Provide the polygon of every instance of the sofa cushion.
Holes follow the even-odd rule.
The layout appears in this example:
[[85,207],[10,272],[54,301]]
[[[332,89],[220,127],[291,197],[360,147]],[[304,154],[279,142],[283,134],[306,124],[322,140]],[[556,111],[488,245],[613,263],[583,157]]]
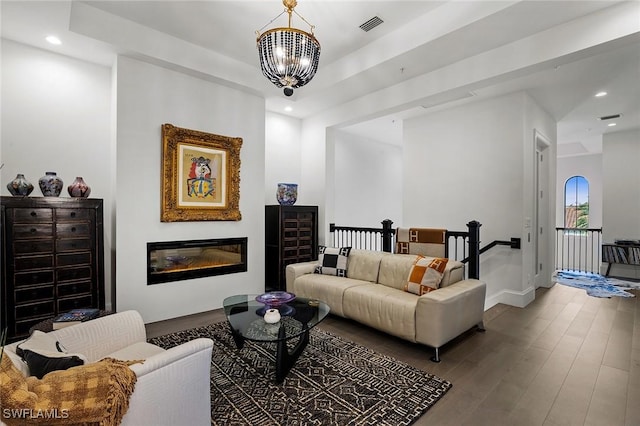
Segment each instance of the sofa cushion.
[[385,252],[377,251],[352,249],[349,256],[348,269],[348,276],[355,279],[377,283],[381,259],[385,256],[390,256],[391,254]]
[[335,248],[323,246],[319,246],[319,250],[318,267],[317,265],[313,273],[343,277],[347,277],[348,258],[352,247],[347,247]]
[[345,290],[353,287],[370,284],[370,282],[348,278],[316,274],[307,274],[297,278],[294,282],[293,291],[297,296],[321,300],[328,304],[332,313],[339,315],[344,317],[343,302],[343,294]]
[[413,294],[422,295],[434,290],[438,289],[444,273],[448,260],[445,258],[427,258],[423,256],[419,256],[414,263],[410,271],[404,290]]
[[450,285],[460,281],[464,279],[464,264],[460,262],[455,260],[449,259],[444,272],[442,280],[440,283],[440,288],[446,287]]
[[363,286],[355,286],[345,290],[343,306],[345,317],[352,319],[385,332],[415,343],[415,311],[419,296],[379,284],[368,284]]
[[135,343],[108,355],[108,357],[124,361],[145,360],[159,353],[165,352],[165,349],[147,342],[137,342]]
[[395,255],[386,256],[381,259],[380,266],[380,270],[378,279],[378,283],[390,287],[403,291],[406,284],[409,273],[418,255],[393,254]]

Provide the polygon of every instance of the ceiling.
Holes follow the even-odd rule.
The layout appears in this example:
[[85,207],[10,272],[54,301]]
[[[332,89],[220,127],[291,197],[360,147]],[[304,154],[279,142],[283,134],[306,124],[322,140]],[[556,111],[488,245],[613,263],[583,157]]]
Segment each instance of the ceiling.
[[[274,20],[285,8],[279,0],[245,1],[1,1],[2,38],[110,66],[117,54],[129,55],[237,87],[265,97],[267,109],[300,118],[351,109],[338,128],[373,140],[401,143],[401,120],[441,108],[518,91],[525,90],[558,121],[558,155],[575,155],[601,152],[602,133],[640,128],[640,33],[636,30],[604,43],[595,39],[587,49],[570,45],[590,42],[589,36],[610,31],[600,19],[617,20],[616,9],[634,14],[640,23],[640,2],[560,0],[506,1],[368,1],[300,0],[295,11],[315,26],[314,32],[321,44],[320,68],[314,80],[288,98],[261,75],[255,45],[256,31],[286,25],[286,15]],[[496,68],[495,74],[476,78],[472,65],[485,57],[494,59],[487,68]],[[592,22],[593,30],[576,43],[570,37],[585,22]],[[385,22],[367,33],[358,26],[377,15]],[[466,71],[468,82],[457,83],[455,90],[444,90],[458,74]],[[609,127],[597,117],[621,113],[615,127]],[[64,42],[57,47],[44,42],[44,36],[55,34]],[[565,35],[544,46],[540,41],[547,34]],[[294,15],[293,25],[308,31],[308,26]],[[605,89],[609,95],[595,99],[594,94]],[[522,57],[519,68],[509,65]]]

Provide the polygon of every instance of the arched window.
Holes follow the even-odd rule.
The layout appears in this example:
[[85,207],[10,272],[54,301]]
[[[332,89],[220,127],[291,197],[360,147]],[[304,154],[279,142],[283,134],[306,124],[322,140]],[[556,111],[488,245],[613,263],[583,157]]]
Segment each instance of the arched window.
[[589,226],[589,182],[582,176],[573,176],[566,181],[565,186],[565,228],[570,228],[587,229]]

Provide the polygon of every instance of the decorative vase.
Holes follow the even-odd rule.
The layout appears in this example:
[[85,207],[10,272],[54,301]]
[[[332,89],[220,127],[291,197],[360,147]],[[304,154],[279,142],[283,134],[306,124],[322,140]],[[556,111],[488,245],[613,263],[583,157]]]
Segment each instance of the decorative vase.
[[7,188],[13,196],[28,196],[32,192],[34,188],[32,184],[28,181],[26,179],[23,174],[16,174],[16,178],[7,184]]
[[78,176],[71,185],[68,186],[68,192],[71,197],[82,198],[86,198],[90,196],[91,189],[85,182],[82,177]]
[[276,196],[277,200],[280,205],[293,205],[297,201],[297,197],[298,185],[291,183],[278,183]]
[[39,180],[39,185],[42,192],[43,196],[58,197],[63,189],[63,180],[57,176],[56,172],[46,172],[45,176],[41,177]]
[[281,316],[278,310],[279,309],[269,309],[265,312],[264,317],[264,321],[271,324],[279,322],[281,318]]

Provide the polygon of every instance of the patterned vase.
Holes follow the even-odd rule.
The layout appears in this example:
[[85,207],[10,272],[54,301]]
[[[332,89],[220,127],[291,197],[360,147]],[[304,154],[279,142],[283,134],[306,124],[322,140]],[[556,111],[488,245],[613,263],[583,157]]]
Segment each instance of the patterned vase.
[[17,174],[15,179],[7,184],[7,188],[13,196],[27,196],[33,191],[34,187],[30,182],[26,180],[23,174]]
[[297,201],[297,197],[298,185],[290,183],[278,183],[276,196],[277,200],[280,205],[293,205]]
[[63,183],[62,179],[57,176],[56,172],[46,172],[45,176],[44,176],[39,179],[39,185],[43,195],[45,196],[58,197],[63,189]]
[[78,176],[71,185],[68,186],[68,192],[71,197],[86,198],[90,196],[91,189],[85,182],[82,177]]

